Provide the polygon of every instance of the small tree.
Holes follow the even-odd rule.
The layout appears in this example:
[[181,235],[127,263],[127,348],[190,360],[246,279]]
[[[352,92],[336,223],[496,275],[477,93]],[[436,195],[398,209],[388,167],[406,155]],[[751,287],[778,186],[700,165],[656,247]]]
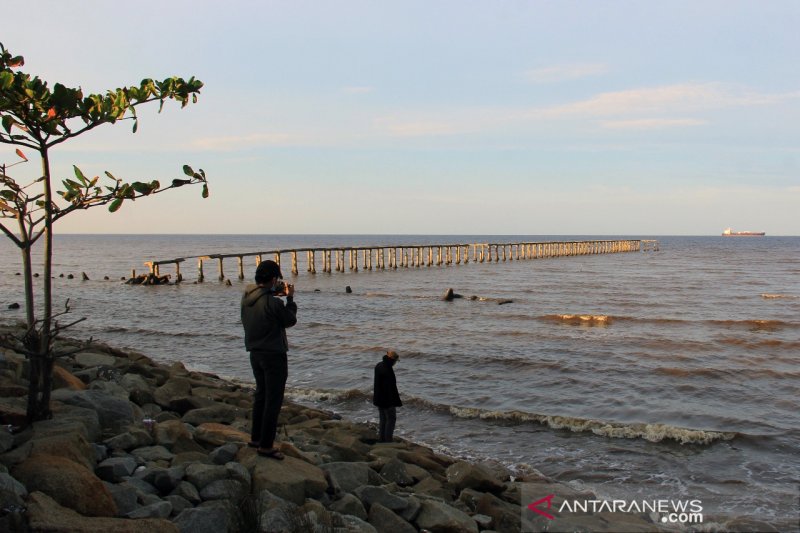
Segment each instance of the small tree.
[[[12,56],[0,42],[0,115],[2,122],[0,143],[15,145],[20,164],[28,159],[20,147],[37,152],[41,163],[41,177],[23,187],[6,173],[6,165],[0,167],[0,229],[21,250],[25,290],[26,316],[26,333],[18,337],[8,334],[0,339],[0,343],[25,354],[30,360],[30,376],[27,409],[28,422],[50,418],[49,406],[54,359],[53,343],[61,331],[83,319],[60,325],[56,318],[69,312],[68,299],[62,312],[53,314],[52,277],[53,223],[74,211],[107,205],[110,212],[118,211],[124,201],[153,195],[188,184],[202,184],[202,197],[209,196],[206,178],[202,168],[197,172],[187,165],[183,166],[184,177],[163,186],[159,181],[125,182],[106,171],[102,181],[99,177],[87,178],[78,167],[74,167],[75,179],[64,179],[59,202],[52,192],[50,150],[57,145],[103,125],[131,119],[135,134],[138,124],[136,107],[151,102],[159,102],[159,112],[167,100],[179,101],[182,107],[195,102],[203,84],[197,79],[168,78],[160,82],[145,79],[138,85],[85,96],[80,88],[69,88],[57,82],[50,90],[46,82],[17,70],[25,64],[22,56]],[[39,319],[35,305],[31,252],[33,245],[43,237],[42,311]],[[17,228],[7,227],[6,220],[15,220]]]

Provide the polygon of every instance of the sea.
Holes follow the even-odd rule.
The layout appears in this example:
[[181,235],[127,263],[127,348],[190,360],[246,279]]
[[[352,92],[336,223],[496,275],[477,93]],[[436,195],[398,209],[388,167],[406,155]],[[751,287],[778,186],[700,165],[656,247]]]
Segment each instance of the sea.
[[[781,531],[798,530],[800,509],[800,237],[624,236],[659,240],[654,251],[420,267],[323,273],[319,253],[316,275],[306,272],[304,252],[299,254],[300,274],[291,276],[288,253],[283,256],[284,276],[295,284],[299,323],[290,330],[289,398],[360,421],[376,422],[377,412],[370,402],[374,366],[388,349],[401,354],[395,370],[404,406],[399,410],[396,434],[458,457],[504,464],[519,476],[535,470],[564,483],[597,491],[622,489],[629,498],[702,499],[707,524],[737,516],[772,524]],[[623,238],[618,236],[466,235],[56,235],[54,269],[55,308],[71,307],[69,320],[87,317],[68,332],[70,337],[89,338],[142,352],[161,362],[180,361],[190,368],[252,383],[240,320],[240,296],[255,271],[255,257],[245,257],[245,281],[238,281],[236,259],[224,263],[230,284],[218,281],[215,261],[205,262],[205,283],[196,283],[196,258],[182,263],[183,283],[158,286],[129,286],[120,279],[145,270],[144,261],[298,248],[491,242],[541,242]],[[24,318],[24,299],[19,252],[7,238],[0,242],[0,322],[9,323]],[[448,288],[465,297],[445,302],[442,297]],[[23,309],[6,308],[17,301]]]

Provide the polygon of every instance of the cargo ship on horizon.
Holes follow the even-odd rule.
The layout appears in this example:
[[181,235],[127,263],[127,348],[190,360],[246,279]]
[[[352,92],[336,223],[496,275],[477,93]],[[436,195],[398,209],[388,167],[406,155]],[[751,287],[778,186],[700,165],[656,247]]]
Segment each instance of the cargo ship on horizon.
[[765,236],[765,232],[743,231],[734,231],[729,227],[723,231],[722,235],[727,237],[732,236]]

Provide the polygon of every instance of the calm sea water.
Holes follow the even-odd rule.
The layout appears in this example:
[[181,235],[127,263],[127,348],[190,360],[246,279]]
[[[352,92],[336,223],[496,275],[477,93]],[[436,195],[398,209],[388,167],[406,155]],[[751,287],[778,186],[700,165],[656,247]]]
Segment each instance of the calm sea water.
[[[399,414],[398,433],[457,455],[498,460],[523,470],[526,464],[558,479],[595,488],[616,484],[635,494],[708,498],[717,510],[797,526],[800,471],[800,238],[659,237],[660,251],[433,267],[310,275],[303,270],[296,280],[299,324],[290,331],[290,395],[359,420],[375,420],[376,413],[370,404],[372,368],[387,348],[402,354],[396,372],[405,406]],[[54,274],[75,274],[76,279],[56,278],[57,305],[70,297],[74,315],[89,318],[71,333],[142,351],[161,361],[181,360],[191,367],[247,380],[251,379],[239,321],[239,298],[245,282],[218,283],[214,263],[206,263],[207,283],[195,284],[195,262],[184,263],[184,284],[154,287],[128,286],[118,280],[147,260],[215,253],[238,253],[291,247],[442,242],[495,242],[570,240],[596,237],[519,236],[57,236]],[[8,302],[24,302],[18,254],[6,239],[0,245],[0,321],[22,319],[24,310],[6,310]],[[446,303],[440,298],[448,287],[465,296],[512,299],[511,305],[465,298]],[[609,317],[602,323],[563,319],[559,315],[592,315]],[[225,273],[235,278],[236,262],[228,260]],[[254,260],[246,265],[247,279],[253,277]],[[83,270],[92,280],[79,281]]]

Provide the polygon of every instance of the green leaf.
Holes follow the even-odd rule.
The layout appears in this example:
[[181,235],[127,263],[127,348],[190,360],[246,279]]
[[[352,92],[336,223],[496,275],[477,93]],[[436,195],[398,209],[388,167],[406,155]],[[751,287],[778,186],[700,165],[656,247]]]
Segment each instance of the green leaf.
[[10,133],[11,126],[14,124],[14,119],[10,116],[6,115],[2,117],[2,125],[6,132]]
[[0,89],[5,90],[9,89],[12,85],[14,80],[14,75],[9,71],[2,71],[0,74]]
[[136,133],[138,129],[138,119],[135,119],[133,125],[132,129],[132,133]]
[[203,186],[202,194],[202,198],[208,198],[209,195],[208,186],[209,185],[205,184]]
[[185,175],[192,177],[193,177],[194,173],[193,169],[188,165],[184,165],[183,167],[183,171]]
[[87,185],[88,181],[85,176],[82,172],[77,166],[73,165],[75,175],[80,181],[83,185]]
[[122,198],[118,198],[111,202],[111,203],[108,208],[111,213],[115,212],[121,207],[123,200]]
[[141,194],[146,195],[150,194],[152,192],[152,188],[150,184],[139,182],[134,182],[130,185],[135,191]]

